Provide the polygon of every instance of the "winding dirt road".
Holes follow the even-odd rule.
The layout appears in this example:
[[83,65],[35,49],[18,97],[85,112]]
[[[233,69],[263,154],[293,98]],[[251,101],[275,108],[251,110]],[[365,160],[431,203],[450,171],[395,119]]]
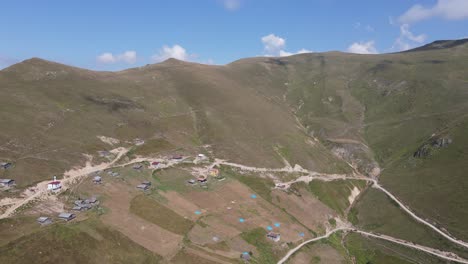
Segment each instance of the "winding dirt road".
[[443,259],[452,261],[460,263],[468,264],[468,260],[462,258],[453,253],[441,251],[437,249],[415,244],[414,243],[384,235],[380,235],[367,232],[349,227],[338,227],[334,229],[329,231],[325,234],[321,236],[308,240],[302,243],[289,251],[277,264],[280,264],[286,263],[287,260],[304,246],[310,243],[318,241],[327,238],[331,235],[337,232],[341,231],[345,231],[358,233],[364,236],[371,237],[384,240],[415,249],[419,250],[438,257]]

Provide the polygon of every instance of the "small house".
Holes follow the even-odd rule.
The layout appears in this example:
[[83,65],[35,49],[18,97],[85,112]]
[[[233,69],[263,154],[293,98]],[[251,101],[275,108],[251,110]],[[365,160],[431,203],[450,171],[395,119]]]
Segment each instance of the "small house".
[[153,184],[149,181],[145,181],[141,183],[144,185],[150,186]]
[[67,213],[63,212],[64,213],[60,213],[58,216],[58,218],[63,219],[61,220],[69,221],[75,218],[76,216],[76,215],[71,213]]
[[141,184],[136,187],[137,188],[141,190],[145,191],[149,189],[149,185]]
[[74,205],[79,206],[81,206],[83,204],[83,200],[75,200],[74,203]]
[[203,183],[207,181],[207,178],[205,176],[201,176],[197,178],[197,180],[198,182]]
[[14,185],[15,185],[15,181],[11,179],[0,179],[0,186],[6,187],[10,187]]
[[196,183],[196,180],[192,179],[188,180],[187,182],[192,185]]
[[98,151],[99,156],[102,157],[107,157],[111,155],[112,154],[108,151]]
[[101,184],[102,182],[102,177],[98,176],[96,176],[93,178],[93,182],[96,184]]
[[155,161],[150,164],[153,166],[158,166],[160,163],[161,162]]
[[47,188],[47,190],[51,190],[54,191],[59,190],[62,186],[61,187],[61,182],[57,180],[56,176],[55,175],[53,181],[48,183]]
[[115,177],[119,176],[119,173],[117,172],[109,171],[106,173],[110,176]]
[[84,203],[87,204],[94,204],[98,203],[98,201],[96,197],[90,197],[90,198],[85,200]]
[[145,142],[144,140],[138,138],[134,140],[134,144],[137,146],[143,145]]
[[71,209],[74,211],[82,211],[86,210],[84,207],[80,206],[75,206]]
[[181,155],[176,155],[171,158],[174,160],[182,160],[183,158],[183,156]]
[[1,164],[0,162],[0,167],[4,169],[6,169],[10,168],[13,164],[10,162],[2,162]]
[[52,223],[52,219],[48,217],[39,217],[37,220],[37,222],[41,225],[47,225]]
[[280,234],[278,233],[271,232],[267,233],[267,238],[268,238],[276,242],[280,241]]
[[143,165],[141,164],[135,164],[133,167],[133,169],[138,170],[142,169],[143,167]]

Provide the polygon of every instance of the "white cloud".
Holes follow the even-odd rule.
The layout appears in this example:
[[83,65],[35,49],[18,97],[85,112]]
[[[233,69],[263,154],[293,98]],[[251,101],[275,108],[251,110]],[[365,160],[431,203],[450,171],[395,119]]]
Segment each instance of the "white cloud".
[[135,63],[137,58],[136,53],[136,51],[125,51],[124,53],[117,56],[117,58],[120,62],[121,61],[125,62],[129,64],[133,64]]
[[404,14],[399,17],[398,21],[403,24],[410,24],[416,22],[434,17],[440,17],[444,19],[451,20],[459,20],[468,18],[468,0],[438,0],[434,6],[430,7],[425,7],[421,5],[415,5],[408,9]]
[[241,2],[240,0],[223,0],[223,4],[226,10],[234,11],[240,8]]
[[286,41],[285,39],[280,37],[273,34],[269,34],[269,35],[262,37],[261,40],[264,46],[264,55],[267,56],[288,56],[296,54],[305,53],[309,53],[313,51],[311,51],[306,49],[302,49],[296,52],[289,52],[284,50],[284,49],[286,45]]
[[282,48],[284,48],[286,43],[285,39],[284,39],[273,34],[269,34],[269,35],[262,37],[261,40],[264,45],[264,50],[266,54],[270,54],[272,55],[279,54]]
[[425,34],[415,35],[409,30],[409,26],[408,24],[404,24],[400,26],[400,30],[401,36],[410,40],[414,42],[421,43],[425,41],[427,37]]
[[152,56],[152,61],[157,62],[163,61],[170,58],[174,58],[180,60],[186,61],[190,59],[194,55],[189,55],[183,47],[177,44],[171,47],[166,45],[161,48],[158,53]]
[[123,62],[129,64],[133,64],[137,61],[137,56],[136,51],[126,51],[122,53],[114,55],[114,54],[107,52],[102,54],[97,57],[97,61],[100,63],[106,64],[110,64],[119,62]]
[[116,57],[111,53],[103,53],[97,57],[97,61],[101,63],[107,64],[111,63],[115,63],[116,61]]
[[427,37],[425,34],[422,34],[416,35],[410,31],[409,26],[408,24],[404,24],[400,25],[400,35],[395,41],[391,49],[391,50],[398,51],[402,51],[410,49],[426,41]]
[[366,42],[356,42],[350,45],[347,50],[348,52],[360,54],[377,54],[378,52],[374,45],[375,45],[375,42],[373,41],[370,41]]

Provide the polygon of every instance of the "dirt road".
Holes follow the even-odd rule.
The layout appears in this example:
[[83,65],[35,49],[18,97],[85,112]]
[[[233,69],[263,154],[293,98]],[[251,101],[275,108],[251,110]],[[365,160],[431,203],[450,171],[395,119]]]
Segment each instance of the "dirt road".
[[[8,203],[10,206],[0,215],[0,219],[8,218],[14,214],[16,210],[32,201],[43,199],[47,197],[51,192],[47,190],[47,186],[50,181],[48,180],[39,183],[32,188],[36,191],[32,192],[28,189],[23,192],[21,198],[17,198],[13,199],[5,198],[10,200],[1,199],[0,204]],[[124,148],[118,148],[111,151],[117,154],[116,158],[110,162],[106,163],[102,163],[98,165],[92,166],[90,160],[86,163],[85,167],[77,169],[73,169],[64,173],[64,177],[61,181],[62,187],[60,192],[69,188],[73,184],[80,180],[80,178],[85,176],[91,173],[99,171],[104,170],[110,167],[122,157],[128,150]]]
[[364,236],[371,237],[384,240],[398,244],[418,250],[425,252],[443,259],[453,261],[455,262],[468,264],[468,260],[462,258],[453,253],[449,252],[444,252],[437,249],[430,248],[425,246],[418,245],[411,242],[406,241],[388,236],[375,234],[359,230],[349,227],[338,227],[329,231],[325,234],[321,236],[308,240],[302,243],[296,247],[290,250],[278,263],[279,264],[286,263],[287,260],[304,246],[310,243],[326,238],[335,233],[341,231],[346,231],[358,233]]

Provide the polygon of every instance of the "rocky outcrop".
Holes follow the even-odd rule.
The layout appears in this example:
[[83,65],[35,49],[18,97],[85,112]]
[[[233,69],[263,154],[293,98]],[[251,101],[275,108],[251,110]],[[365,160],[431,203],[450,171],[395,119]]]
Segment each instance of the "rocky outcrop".
[[452,139],[448,137],[437,137],[439,138],[434,138],[430,140],[426,143],[424,144],[420,147],[414,152],[413,157],[418,158],[423,158],[429,156],[434,149],[444,148],[449,146],[452,142]]

